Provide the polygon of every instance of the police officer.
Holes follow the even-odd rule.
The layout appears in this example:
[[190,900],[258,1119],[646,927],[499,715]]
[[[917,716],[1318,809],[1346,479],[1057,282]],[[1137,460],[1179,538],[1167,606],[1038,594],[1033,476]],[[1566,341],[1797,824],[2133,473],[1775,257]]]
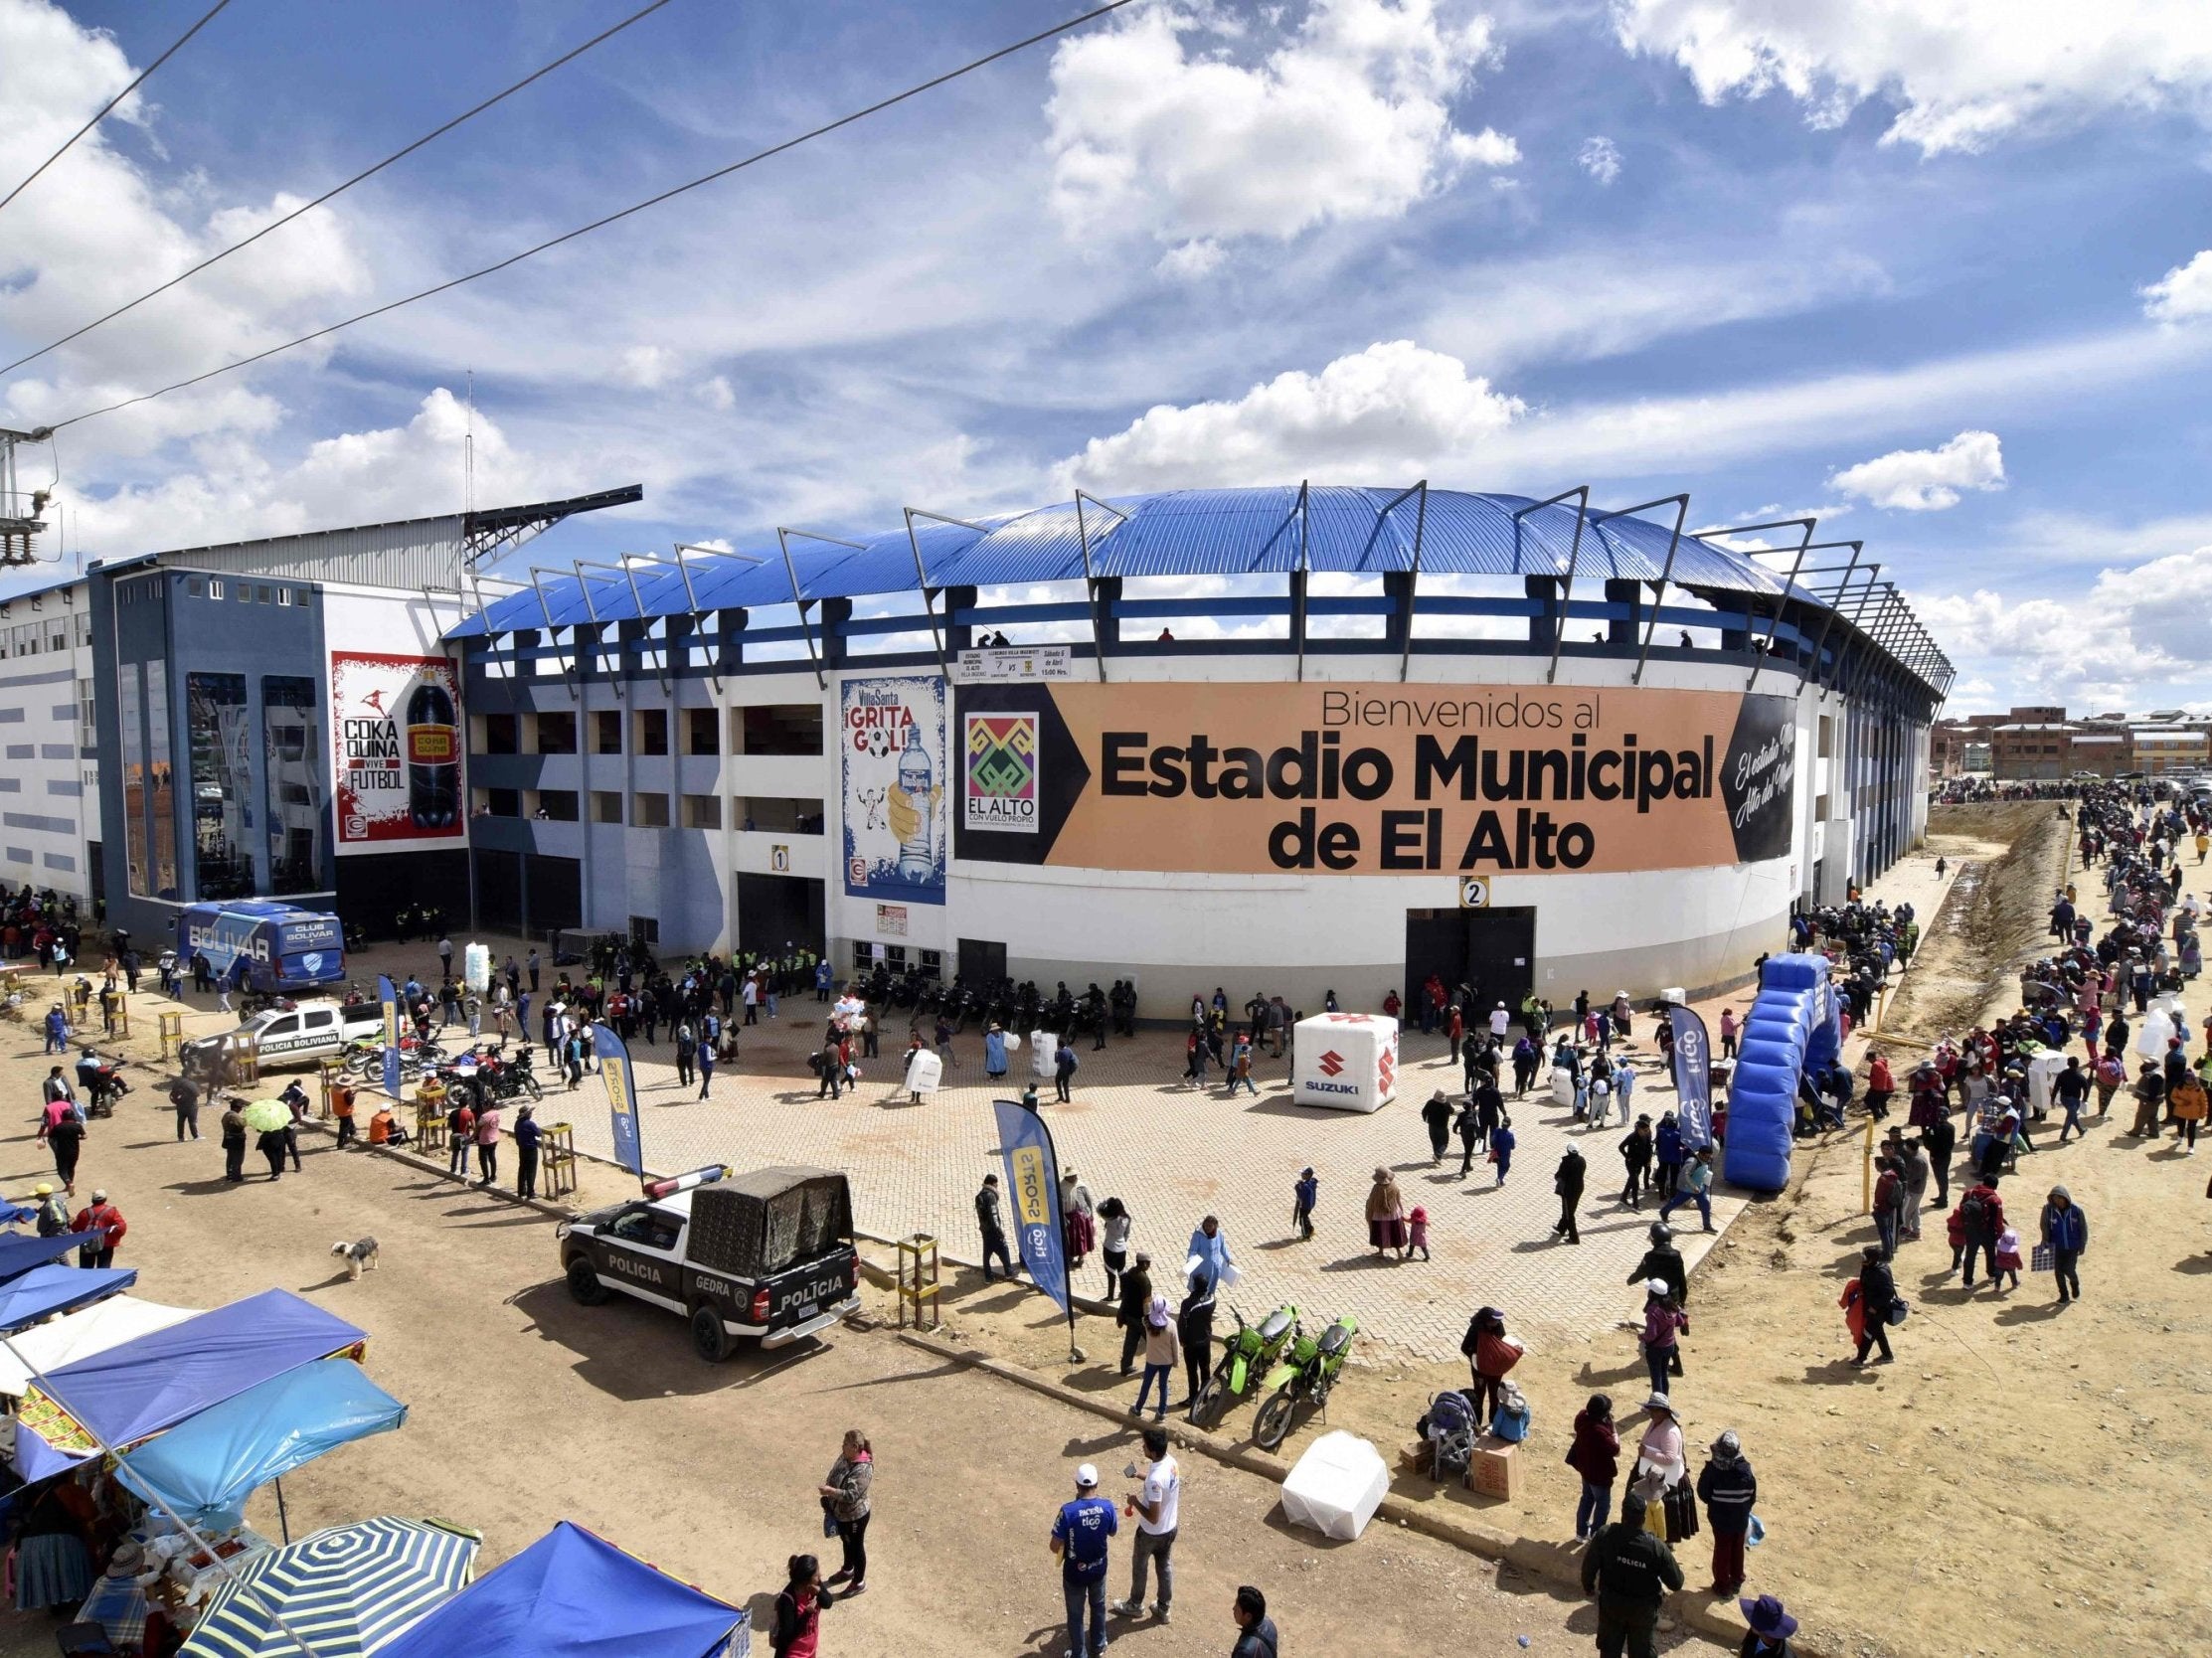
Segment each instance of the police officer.
[[1599,1606],[1597,1649],[1600,1658],[1655,1658],[1655,1638],[1658,1615],[1667,1591],[1682,1588],[1685,1578],[1665,1541],[1644,1530],[1645,1506],[1632,1495],[1625,1502],[1619,1519],[1601,1533],[1587,1552],[1581,1573],[1585,1593],[1596,1592]]

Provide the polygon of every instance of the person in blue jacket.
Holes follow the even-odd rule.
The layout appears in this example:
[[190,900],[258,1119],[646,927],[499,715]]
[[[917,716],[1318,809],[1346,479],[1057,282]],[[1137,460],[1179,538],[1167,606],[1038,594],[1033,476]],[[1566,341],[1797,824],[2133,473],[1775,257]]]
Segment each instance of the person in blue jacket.
[[1676,1193],[1685,1157],[1685,1153],[1678,1115],[1669,1110],[1660,1117],[1655,1136],[1656,1190],[1662,1203]]
[[2078,1270],[2079,1257],[2088,1247],[2090,1230],[2086,1212],[2072,1200],[2067,1186],[2059,1185],[2052,1188],[2041,1214],[2040,1238],[2053,1251],[2059,1303],[2063,1305],[2080,1298],[2082,1291]]
[[996,1080],[1004,1078],[1008,1070],[1006,1038],[1002,1027],[994,1022],[986,1031],[983,1041],[983,1047],[987,1079]]

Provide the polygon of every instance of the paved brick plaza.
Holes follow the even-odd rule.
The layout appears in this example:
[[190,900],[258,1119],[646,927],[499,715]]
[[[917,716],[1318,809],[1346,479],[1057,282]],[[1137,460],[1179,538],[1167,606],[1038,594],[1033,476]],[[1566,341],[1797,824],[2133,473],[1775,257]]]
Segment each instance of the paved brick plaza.
[[[1426,1358],[1455,1358],[1468,1313],[1485,1301],[1504,1308],[1514,1330],[1533,1342],[1586,1339],[1640,1311],[1642,1297],[1624,1282],[1643,1249],[1655,1205],[1633,1214],[1614,1202],[1622,1182],[1617,1111],[1604,1132],[1580,1135],[1542,1078],[1523,1102],[1506,1101],[1520,1143],[1504,1190],[1481,1162],[1461,1184],[1457,1148],[1433,1170],[1419,1107],[1434,1088],[1458,1085],[1443,1038],[1406,1033],[1400,1094],[1367,1116],[1291,1105],[1284,1062],[1260,1061],[1260,1097],[1225,1098],[1219,1079],[1202,1094],[1182,1081],[1182,1033],[1154,1030],[1082,1056],[1072,1104],[1052,1105],[1049,1080],[1039,1088],[1060,1156],[1101,1200],[1117,1194],[1134,1215],[1133,1244],[1172,1272],[1200,1216],[1219,1214],[1247,1278],[1226,1298],[1251,1318],[1288,1298],[1312,1319],[1349,1311],[1373,1341]],[[983,1174],[999,1168],[977,1029],[957,1039],[945,1088],[917,1107],[898,1088],[906,1025],[884,1020],[884,1055],[840,1100],[819,1099],[804,1064],[827,1010],[808,995],[742,1034],[742,1061],[717,1073],[710,1101],[676,1083],[671,1043],[636,1044],[646,1164],[667,1173],[718,1161],[741,1167],[808,1161],[849,1171],[860,1228],[885,1238],[929,1231],[963,1260],[979,1253],[970,1200]],[[1396,1168],[1408,1204],[1430,1209],[1434,1261],[1379,1262],[1365,1244],[1364,1202],[1374,1167]],[[1570,1133],[1582,1137],[1590,1171],[1579,1247],[1552,1243],[1552,1173]],[[604,1087],[589,1076],[577,1094],[550,1093],[543,1119],[572,1119],[581,1151],[611,1155]],[[1913,901],[1928,926],[1948,887],[1925,852],[1909,856],[1872,886],[1869,897]],[[1658,1069],[1648,1013],[1637,1016],[1638,1083],[1630,1113],[1670,1109],[1674,1091]],[[435,954],[423,944],[381,944],[353,963],[357,976],[387,970],[434,976]],[[1308,1162],[1323,1180],[1315,1240],[1290,1242],[1291,1185]],[[1671,1217],[1691,1267],[1718,1238],[1701,1235],[1692,1205]],[[1747,1200],[1717,1183],[1713,1220],[1725,1231]],[[1097,1296],[1105,1282],[1094,1255],[1077,1288]],[[486,935],[496,964],[525,946]],[[1031,1058],[1026,1048],[1013,1058],[1013,1098]],[[1717,1040],[1719,1000],[1698,1004]],[[1725,1000],[1747,1007],[1748,990]]]
[[[1543,1086],[1510,1110],[1520,1145],[1504,1190],[1480,1161],[1464,1184],[1457,1179],[1458,1149],[1433,1171],[1419,1106],[1435,1087],[1458,1085],[1443,1040],[1409,1033],[1403,1090],[1389,1106],[1366,1115],[1291,1105],[1283,1062],[1262,1061],[1259,1097],[1225,1098],[1218,1082],[1203,1093],[1180,1081],[1182,1036],[1151,1031],[1096,1054],[1084,1048],[1071,1105],[1052,1105],[1049,1081],[1040,1088],[1063,1166],[1075,1168],[1098,1200],[1118,1194],[1134,1215],[1133,1246],[1179,1266],[1190,1231],[1205,1212],[1220,1215],[1246,1278],[1226,1299],[1253,1318],[1283,1298],[1326,1318],[1348,1310],[1373,1339],[1432,1359],[1455,1356],[1468,1314],[1483,1301],[1499,1305],[1530,1340],[1588,1336],[1640,1309],[1642,1298],[1623,1281],[1643,1249],[1655,1205],[1633,1214],[1613,1202],[1621,1184],[1617,1123],[1584,1141],[1591,1172],[1579,1247],[1549,1242],[1557,1210],[1551,1179],[1572,1123]],[[977,1033],[956,1040],[949,1085],[918,1106],[897,1089],[903,1034],[840,1100],[819,1099],[804,1065],[822,1008],[809,997],[744,1034],[742,1064],[717,1073],[710,1101],[676,1083],[671,1045],[636,1046],[644,1155],[654,1169],[800,1161],[845,1168],[852,1175],[859,1226],[885,1237],[928,1231],[962,1258],[978,1252],[971,1194],[999,1162]],[[1407,1203],[1431,1212],[1433,1262],[1380,1263],[1365,1244],[1364,1201],[1375,1166],[1397,1168]],[[556,1092],[543,1114],[573,1117],[580,1150],[610,1153],[603,1088],[589,1077],[570,1110]],[[1308,1162],[1323,1180],[1314,1241],[1288,1242],[1292,1182]],[[1691,1263],[1713,1240],[1699,1235],[1694,1206],[1673,1215]],[[1672,1088],[1640,1071],[1635,1110],[1670,1106]],[[1728,1196],[1715,1203],[1715,1224],[1725,1228],[1743,1202]],[[1078,1286],[1098,1295],[1105,1283],[1094,1255]]]

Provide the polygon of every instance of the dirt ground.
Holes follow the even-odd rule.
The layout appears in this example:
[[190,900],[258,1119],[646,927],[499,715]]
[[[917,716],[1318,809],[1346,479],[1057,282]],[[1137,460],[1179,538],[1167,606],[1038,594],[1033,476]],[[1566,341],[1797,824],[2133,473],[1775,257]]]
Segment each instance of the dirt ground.
[[[872,1593],[827,1620],[826,1652],[1057,1653],[1058,1597],[1042,1534],[1076,1458],[1118,1471],[1134,1440],[1109,1421],[917,1351],[886,1330],[843,1332],[821,1348],[704,1368],[673,1318],[631,1303],[579,1309],[555,1281],[550,1220],[391,1160],[311,1144],[304,1176],[227,1189],[214,1142],[178,1149],[151,1071],[87,1145],[84,1177],[106,1184],[134,1226],[123,1252],[149,1298],[202,1307],[279,1283],[354,1317],[372,1332],[370,1371],[415,1408],[404,1431],[350,1447],[286,1479],[295,1529],[381,1511],[444,1514],[484,1530],[488,1565],[570,1516],[740,1604],[772,1589],[785,1553],[821,1547],[810,1491],[847,1422],[870,1430],[884,1462]],[[1678,1399],[1693,1447],[1734,1426],[1760,1475],[1767,1544],[1752,1552],[1750,1592],[1779,1592],[1804,1620],[1807,1650],[1858,1655],[2191,1652],[2212,1638],[2193,1527],[2209,1434],[2190,1385],[2212,1359],[2212,1325],[2200,1307],[2212,1228],[2193,1164],[2100,1124],[2086,1141],[2030,1156],[2008,1195],[2029,1226],[2048,1183],[2065,1181],[2093,1219],[2084,1302],[2057,1317],[2046,1278],[2003,1293],[1945,1285],[1940,1219],[1899,1257],[1899,1287],[1916,1305],[1892,1368],[1853,1372],[1836,1298],[1872,1227],[1860,1215],[1863,1134],[1854,1129],[1798,1156],[1792,1190],[1752,1208],[1695,1275]],[[1625,1409],[1642,1395],[1640,1357],[1627,1332],[1531,1352],[1517,1374],[1537,1411],[1518,1498],[1498,1503],[1401,1478],[1401,1495],[1557,1550],[1542,1571],[1495,1565],[1416,1532],[1378,1524],[1359,1545],[1332,1547],[1284,1528],[1270,1481],[1185,1454],[1190,1506],[1175,1625],[1116,1629],[1132,1650],[1198,1654],[1226,1649],[1229,1590],[1244,1579],[1267,1587],[1290,1642],[1408,1653],[1587,1651],[1592,1614],[1555,1585],[1571,1565],[1575,1478],[1560,1462],[1574,1409],[1596,1389]],[[2048,807],[1941,810],[1927,852],[1968,862],[1882,1028],[1933,1037],[2009,1006],[2013,964],[2036,951],[2065,845]],[[946,1335],[1099,1398],[1134,1396],[1111,1369],[1115,1332],[1093,1316],[1079,1330],[1092,1360],[1069,1374],[1064,1325],[1041,1298],[954,1273]],[[1464,1373],[1396,1359],[1349,1372],[1329,1418],[1389,1448],[1405,1439],[1428,1397]],[[23,1194],[44,1168],[27,1120],[43,1066],[28,1028],[0,1025],[0,1081],[23,1106],[0,1155],[0,1190]],[[325,1270],[330,1240],[371,1232],[384,1241],[385,1269],[356,1286]],[[52,1651],[46,1622],[0,1614],[0,1658]],[[593,1167],[581,1199],[606,1202],[631,1190],[623,1176]],[[1709,1580],[1704,1538],[1681,1551],[1694,1589]],[[1301,1424],[1279,1459],[1285,1467],[1320,1424]],[[1233,1444],[1251,1431],[1249,1407],[1224,1423]],[[1719,1650],[1675,1629],[1669,1651]]]
[[[1124,1427],[911,1348],[889,1330],[841,1330],[829,1341],[710,1367],[693,1357],[680,1319],[619,1297],[596,1310],[578,1307],[558,1280],[552,1220],[399,1161],[309,1138],[303,1174],[227,1186],[215,1138],[179,1146],[154,1073],[140,1071],[138,1090],[89,1135],[78,1190],[104,1184],[132,1225],[117,1263],[137,1266],[144,1298],[204,1308],[273,1285],[291,1288],[370,1330],[368,1370],[412,1409],[404,1429],[344,1448],[284,1479],[293,1530],[383,1513],[446,1516],[483,1531],[485,1568],[527,1546],[560,1517],[575,1519],[704,1588],[764,1613],[788,1553],[825,1550],[813,1494],[848,1424],[868,1431],[879,1455],[870,1592],[824,1620],[824,1654],[1054,1655],[1063,1651],[1058,1574],[1045,1549],[1049,1523],[1080,1459],[1096,1460],[1116,1497],[1136,1440]],[[1382,1522],[1355,1545],[1333,1545],[1284,1526],[1274,1482],[1189,1456],[1174,1624],[1114,1624],[1116,1648],[1169,1658],[1226,1651],[1234,1586],[1260,1583],[1292,1651],[1587,1652],[1595,1612],[1547,1582]],[[25,1195],[48,1168],[30,1117],[44,1064],[28,1027],[0,1024],[0,1083],[19,1106],[0,1144],[0,1191]],[[0,1658],[51,1658],[52,1619],[0,1612]],[[332,1241],[378,1237],[382,1268],[352,1284],[328,1254]],[[612,1171],[590,1170],[583,1198],[607,1202],[635,1189]],[[1127,1542],[1117,1542],[1111,1593],[1126,1590]],[[1666,1646],[1694,1658],[1718,1649],[1675,1634]],[[273,1501],[263,1496],[250,1517],[274,1536]]]
[[[2212,1349],[2202,1292],[2212,1272],[2212,1220],[2194,1164],[2103,1125],[2063,1149],[2049,1128],[2008,1185],[2008,1212],[2031,1239],[2047,1187],[2063,1181],[2093,1220],[2083,1302],[2058,1315],[2047,1276],[2001,1294],[1945,1283],[1950,1256],[1933,1199],[1922,1242],[1900,1251],[1897,1281],[1916,1311],[1895,1337],[1896,1365],[1855,1371],[1837,1299],[1874,1231],[1862,1212],[1863,1120],[1797,1158],[1792,1188],[1753,1207],[1694,1275],[1677,1401],[1693,1448],[1735,1427],[1759,1476],[1766,1543],[1751,1552],[1748,1593],[1777,1592],[1802,1620],[1808,1649],[1862,1655],[2201,1651],[2212,1632],[2196,1529],[2173,1518],[2198,1512],[2212,1437],[2196,1398]],[[2016,1006],[2013,968],[2039,950],[2068,842],[2050,806],[1939,808],[1925,855],[1968,862],[1881,1022],[1884,1031],[1942,1035]],[[1521,1497],[1495,1502],[1403,1475],[1397,1491],[1526,1539],[1571,1540],[1578,1479],[1561,1464],[1575,1411],[1592,1391],[1608,1392],[1623,1413],[1645,1391],[1639,1350],[1628,1332],[1529,1355],[1515,1373],[1536,1410]],[[1448,1366],[1400,1363],[1353,1371],[1332,1402],[1329,1420],[1386,1445],[1405,1440],[1429,1396],[1465,1378]],[[1058,1315],[1034,1296],[981,1295],[971,1273],[951,1310],[956,1335],[1044,1373],[1068,1371]],[[1091,1363],[1067,1378],[1078,1391],[1134,1394],[1112,1371],[1113,1333],[1102,1318],[1083,1325]],[[1693,1590],[1711,1582],[1708,1535],[1680,1551]],[[1225,1438],[1249,1445],[1250,1408],[1224,1421]],[[1283,1447],[1285,1467],[1315,1428],[1303,1424]],[[1564,1572],[1576,1557],[1566,1540],[1553,1563]]]

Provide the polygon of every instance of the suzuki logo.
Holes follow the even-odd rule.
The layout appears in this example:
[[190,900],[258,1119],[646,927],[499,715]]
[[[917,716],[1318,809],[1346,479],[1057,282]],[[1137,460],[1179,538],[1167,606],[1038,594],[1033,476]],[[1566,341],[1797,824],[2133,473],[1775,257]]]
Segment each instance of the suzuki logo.
[[1343,1058],[1333,1050],[1321,1054],[1316,1065],[1323,1075],[1332,1078],[1340,1074],[1344,1068]]

